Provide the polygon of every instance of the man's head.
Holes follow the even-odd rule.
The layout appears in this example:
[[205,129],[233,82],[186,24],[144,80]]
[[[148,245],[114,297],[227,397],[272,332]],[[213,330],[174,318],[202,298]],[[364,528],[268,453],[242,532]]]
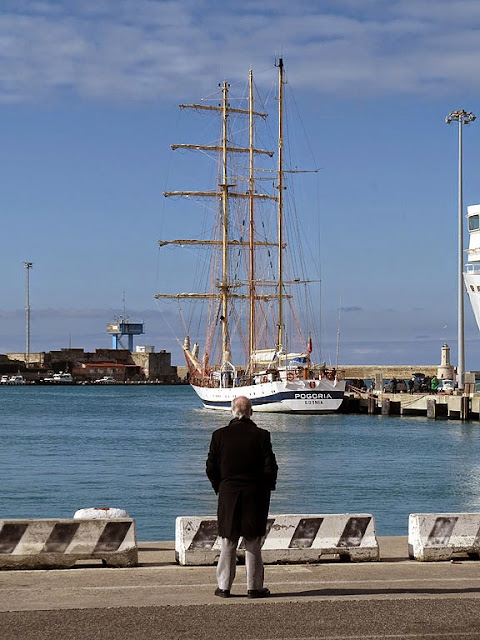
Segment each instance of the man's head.
[[244,417],[249,419],[252,414],[252,405],[250,399],[244,396],[240,396],[232,400],[231,407],[231,412],[234,417],[239,419]]

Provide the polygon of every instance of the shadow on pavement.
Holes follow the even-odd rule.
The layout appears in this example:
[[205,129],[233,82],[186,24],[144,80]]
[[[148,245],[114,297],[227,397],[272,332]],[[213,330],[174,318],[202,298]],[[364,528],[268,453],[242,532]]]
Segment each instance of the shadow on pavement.
[[381,589],[319,589],[294,592],[272,592],[271,597],[278,598],[282,598],[322,596],[333,597],[331,596],[385,595],[399,594],[407,595],[405,594],[419,595],[423,594],[428,595],[442,595],[467,594],[480,593],[480,587],[473,588],[403,588]]

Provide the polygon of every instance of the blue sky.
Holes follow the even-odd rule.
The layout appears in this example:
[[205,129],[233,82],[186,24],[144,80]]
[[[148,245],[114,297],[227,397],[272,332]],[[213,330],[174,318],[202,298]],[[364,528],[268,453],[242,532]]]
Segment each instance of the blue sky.
[[[222,80],[243,81],[252,67],[259,86],[271,87],[276,55],[284,56],[289,82],[320,172],[311,191],[309,206],[321,230],[320,257],[322,274],[325,357],[334,360],[339,305],[341,322],[340,363],[437,363],[443,342],[449,342],[456,362],[457,272],[457,126],[445,124],[445,116],[454,109],[471,110],[480,117],[480,4],[474,1],[368,0],[242,2],[126,0],[38,1],[4,0],[0,9],[0,144],[2,232],[0,236],[0,352],[25,349],[25,260],[31,261],[32,351],[74,346],[89,349],[110,345],[104,326],[122,311],[123,291],[129,317],[146,322],[147,334],[139,341],[172,351],[174,364],[183,359],[169,326],[178,326],[174,310],[161,314],[152,294],[178,281],[178,291],[190,288],[181,269],[163,267],[156,243],[161,236],[185,235],[194,212],[189,210],[176,233],[161,193],[167,188],[189,187],[186,174],[182,183],[169,184],[172,142],[189,142],[179,128],[178,103],[194,101],[211,93]],[[480,180],[477,157],[480,140],[480,120],[464,130],[464,206],[480,202]],[[466,300],[467,369],[480,369],[480,335]]]

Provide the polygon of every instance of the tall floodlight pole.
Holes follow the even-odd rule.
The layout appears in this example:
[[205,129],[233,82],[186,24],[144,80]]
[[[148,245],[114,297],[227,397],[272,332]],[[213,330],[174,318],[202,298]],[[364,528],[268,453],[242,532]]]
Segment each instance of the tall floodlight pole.
[[33,262],[23,262],[26,270],[26,305],[25,309],[26,315],[26,347],[25,362],[27,368],[29,366],[30,346],[30,284],[29,271],[33,266]]
[[458,185],[458,366],[457,370],[458,378],[458,389],[464,390],[465,364],[464,316],[464,295],[463,272],[463,207],[463,172],[462,149],[462,125],[468,125],[476,119],[472,112],[467,112],[464,110],[458,110],[450,113],[446,118],[446,123],[450,124],[453,120],[458,122]]

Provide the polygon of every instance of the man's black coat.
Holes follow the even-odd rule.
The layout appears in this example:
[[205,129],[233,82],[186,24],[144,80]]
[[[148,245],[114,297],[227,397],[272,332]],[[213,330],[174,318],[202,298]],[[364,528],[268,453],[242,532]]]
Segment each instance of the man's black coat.
[[275,489],[278,468],[272,446],[269,432],[256,426],[252,420],[245,418],[233,419],[226,427],[213,432],[205,470],[213,488],[218,495],[218,532],[221,537],[233,539],[239,536],[254,537],[265,535],[271,491]]

